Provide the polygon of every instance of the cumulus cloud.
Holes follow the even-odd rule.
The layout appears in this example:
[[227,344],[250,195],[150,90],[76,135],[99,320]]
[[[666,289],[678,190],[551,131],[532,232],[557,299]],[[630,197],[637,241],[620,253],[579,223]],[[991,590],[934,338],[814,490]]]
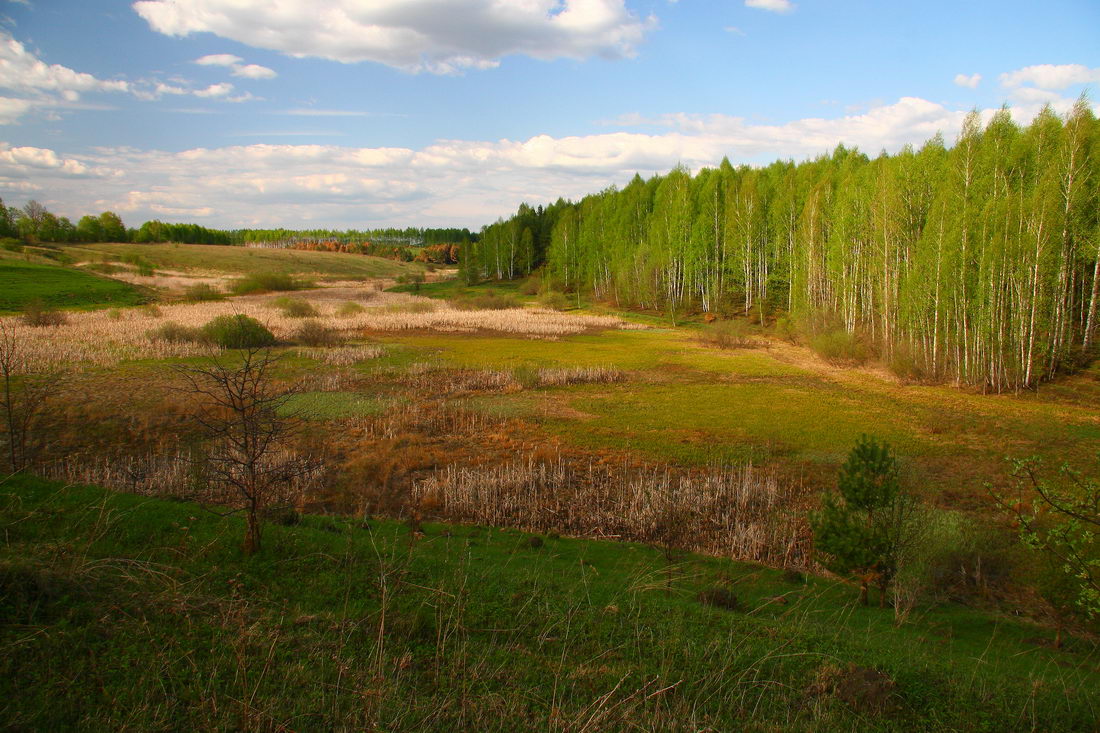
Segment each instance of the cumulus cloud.
[[[624,0],[526,0],[517,3],[492,0],[376,0],[367,4],[358,0],[331,0],[319,6],[314,0],[284,0],[276,5],[264,0],[140,0],[131,6],[155,30],[172,37],[207,32],[251,46],[274,50],[296,57],[318,57],[348,63],[371,61],[412,72],[452,73],[494,67],[507,55],[526,55],[540,60],[633,57],[648,30],[656,26],[655,18],[640,19],[625,7]],[[788,0],[750,0],[789,6]]]
[[981,74],[976,73],[969,75],[959,73],[954,78],[954,83],[959,86],[974,89],[979,85],[982,78]]
[[127,81],[99,79],[90,74],[79,72],[59,64],[47,64],[38,58],[7,32],[0,31],[0,88],[18,95],[13,97],[0,97],[0,124],[11,124],[35,108],[72,106],[79,102],[82,94],[90,92],[130,92],[131,88]]
[[[908,143],[919,144],[941,131],[949,142],[956,135],[967,112],[915,97],[905,97],[858,114],[800,119],[781,124],[757,124],[736,116],[671,114],[648,119],[634,114],[610,123],[620,128],[599,134],[558,137],[538,135],[522,140],[438,140],[419,149],[328,145],[258,144],[170,152],[115,148],[78,155],[37,148],[14,148],[0,143],[0,195],[8,199],[37,185],[51,194],[50,209],[72,217],[91,211],[116,210],[134,224],[155,217],[191,220],[211,226],[361,227],[376,225],[463,225],[477,227],[515,209],[520,202],[545,203],[562,196],[574,199],[613,184],[625,184],[637,171],[645,176],[666,172],[679,162],[693,169],[717,165],[725,155],[735,162],[765,163],[778,158],[803,158],[827,152],[842,142],[873,154],[884,148],[893,152]],[[1026,124],[1048,100],[1063,113],[1074,100],[1045,98],[1011,108],[1015,117]]]
[[274,78],[278,75],[274,70],[267,67],[255,64],[244,64],[241,57],[230,54],[211,54],[199,58],[194,61],[195,64],[207,66],[221,66],[231,68],[233,76],[255,79],[269,79]]
[[779,13],[788,13],[794,11],[795,5],[789,0],[745,0],[745,6],[751,8],[759,9]]
[[1030,66],[1000,75],[1000,80],[1003,86],[1010,88],[1016,88],[1025,85],[1030,85],[1036,88],[1046,90],[1061,90],[1074,85],[1100,82],[1100,68],[1090,68],[1080,64],[1066,64],[1062,65],[1043,64]]

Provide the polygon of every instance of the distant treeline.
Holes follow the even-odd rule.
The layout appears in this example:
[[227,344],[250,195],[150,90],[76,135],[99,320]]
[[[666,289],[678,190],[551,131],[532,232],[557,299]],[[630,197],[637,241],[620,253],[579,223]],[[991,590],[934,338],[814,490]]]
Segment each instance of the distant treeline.
[[167,223],[155,220],[145,222],[137,229],[127,229],[118,215],[108,210],[97,216],[85,215],[74,225],[68,218],[56,216],[34,199],[21,208],[6,207],[0,199],[0,238],[16,238],[31,242],[68,243],[83,242],[123,242],[150,243],[169,242],[199,244],[234,245],[258,244],[279,247],[356,253],[407,261],[420,261],[441,264],[456,264],[463,245],[477,239],[477,235],[464,228],[422,228],[359,230],[309,230],[263,229],[217,230],[194,224]]
[[645,181],[637,176],[623,190],[611,188],[573,203],[561,201],[545,209],[522,206],[515,216],[486,227],[463,259],[466,279],[513,278],[540,268],[558,285],[630,306],[668,311],[738,311],[759,316],[782,311],[809,333],[843,332],[864,340],[888,360],[908,362],[914,374],[1001,390],[1030,386],[1090,357],[1095,348],[1100,287],[1100,128],[1085,98],[1063,119],[1048,108],[1023,128],[1003,108],[983,127],[977,113],[969,115],[953,148],[938,135],[920,147],[873,158],[839,145],[832,154],[803,162],[782,161],[760,168],[723,164],[692,175],[682,167]]

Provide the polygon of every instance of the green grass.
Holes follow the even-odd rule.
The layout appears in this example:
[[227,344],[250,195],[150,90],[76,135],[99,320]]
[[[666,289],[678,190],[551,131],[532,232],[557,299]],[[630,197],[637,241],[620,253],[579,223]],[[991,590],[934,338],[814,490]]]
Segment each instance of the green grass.
[[338,391],[340,392],[307,392],[295,395],[285,405],[285,412],[297,414],[308,419],[317,420],[336,419],[381,414],[386,404],[377,398],[353,392]]
[[149,297],[139,289],[131,285],[78,270],[57,266],[6,259],[0,259],[0,312],[18,312],[28,302],[38,299],[53,307],[80,309],[137,305],[147,301]]
[[381,258],[352,254],[290,250],[258,249],[232,246],[175,244],[96,244],[69,247],[72,256],[98,260],[105,256],[118,261],[128,256],[141,256],[157,269],[235,274],[251,274],[309,275],[324,280],[394,278],[401,274],[422,271],[423,265],[416,263],[404,263]]
[[[767,349],[723,350],[701,345],[689,331],[665,329],[586,334],[548,341],[500,337],[437,335],[395,336],[392,340],[421,351],[434,362],[464,368],[512,369],[526,367],[608,366],[628,371],[629,379],[624,383],[475,397],[470,404],[494,414],[531,419],[575,446],[639,451],[650,458],[687,464],[769,459],[827,468],[838,464],[861,433],[871,433],[891,442],[908,460],[914,481],[935,490],[981,494],[983,482],[1004,479],[1008,456],[1044,455],[1055,464],[1063,460],[1088,461],[1100,442],[1100,420],[1095,405],[1069,404],[1051,387],[1052,400],[1029,394],[992,396],[964,392],[949,386],[903,386],[860,372],[818,371],[781,360]],[[574,416],[562,416],[562,407],[569,407]]]
[[[685,557],[670,574],[662,554],[646,546],[542,537],[536,547],[523,532],[432,524],[419,539],[400,523],[306,516],[295,526],[268,526],[261,554],[245,559],[239,549],[243,523],[185,504],[17,477],[0,486],[0,714],[11,729],[60,730],[238,729],[531,730],[743,730],[1086,730],[1095,727],[1100,670],[1095,646],[1080,640],[1063,652],[1048,648],[1048,631],[956,605],[921,609],[915,621],[896,627],[891,611],[855,606],[853,589],[818,579],[792,582],[771,570],[716,559]],[[833,694],[808,692],[824,671],[852,664],[878,669],[897,684],[884,710],[875,712]],[[722,610],[696,601],[699,591],[723,587],[737,595],[740,611]]]

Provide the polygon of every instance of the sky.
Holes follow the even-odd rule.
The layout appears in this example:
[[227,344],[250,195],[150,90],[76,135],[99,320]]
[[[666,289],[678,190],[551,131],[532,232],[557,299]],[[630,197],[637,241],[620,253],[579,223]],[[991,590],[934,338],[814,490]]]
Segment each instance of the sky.
[[0,199],[18,207],[33,198],[70,219],[111,209],[133,227],[151,218],[217,227],[346,228],[464,226],[476,229],[528,204],[578,197],[683,165],[695,171],[728,158],[736,165],[815,157],[843,143],[871,154],[919,145],[939,131],[950,144],[970,109],[987,115],[1006,103],[1017,120],[1026,124],[1045,103],[1064,113],[1083,92],[1100,101],[1100,2],[1090,0],[328,0],[0,0]]

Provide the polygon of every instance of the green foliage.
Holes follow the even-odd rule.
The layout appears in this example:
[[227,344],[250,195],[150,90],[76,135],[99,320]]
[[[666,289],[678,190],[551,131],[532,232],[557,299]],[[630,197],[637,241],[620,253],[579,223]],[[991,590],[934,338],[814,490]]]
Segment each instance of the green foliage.
[[55,309],[40,298],[35,298],[24,304],[22,319],[26,325],[36,327],[57,326],[65,324],[67,319],[63,312]]
[[196,283],[185,288],[183,294],[183,301],[191,303],[218,301],[224,299],[225,295],[209,283]]
[[750,323],[743,319],[733,319],[735,320],[720,321],[704,327],[700,334],[700,338],[704,343],[724,349],[740,349],[754,346],[756,342],[752,335],[752,329]]
[[292,291],[304,289],[308,285],[288,273],[268,272],[256,272],[248,275],[234,282],[231,287],[231,291],[236,295],[253,294],[276,291]]
[[366,310],[365,307],[360,304],[353,301],[346,301],[339,306],[335,312],[335,315],[340,318],[348,318],[353,317],[362,313]]
[[1075,606],[1078,613],[1092,619],[1100,619],[1100,480],[1063,464],[1055,478],[1044,475],[1041,461],[1034,457],[1013,462],[1013,475],[1016,480],[1016,492],[1026,496],[1017,502],[998,496],[1001,506],[1009,512],[1018,523],[1020,540],[1030,549],[1040,554],[1050,562],[1055,577],[1043,585],[1050,601],[1064,613]]
[[294,342],[311,347],[328,347],[340,345],[343,341],[339,331],[326,326],[320,321],[311,319],[304,322],[294,331]]
[[146,332],[146,336],[151,340],[158,340],[173,343],[199,343],[205,340],[202,329],[187,327],[172,321],[167,321],[159,326]]
[[521,308],[522,304],[515,297],[504,294],[490,293],[482,293],[451,301],[452,306],[461,310],[500,310]]
[[866,603],[866,588],[873,580],[881,590],[880,603],[885,604],[886,589],[897,571],[899,557],[908,531],[910,504],[901,490],[898,465],[888,445],[868,436],[862,436],[849,454],[839,473],[837,483],[838,495],[830,493],[824,497],[821,510],[811,517],[816,549],[826,567],[839,574],[859,577],[861,587],[861,602]]
[[308,301],[301,298],[297,298],[289,296],[281,296],[272,300],[272,306],[280,310],[285,317],[294,318],[299,318],[316,317],[318,313],[315,307]]
[[254,318],[242,314],[217,316],[202,327],[201,331],[203,336],[207,341],[223,348],[238,349],[267,347],[275,344],[275,337],[264,325]]
[[866,346],[858,335],[842,330],[835,330],[813,336],[809,340],[810,347],[820,356],[831,364],[843,366],[854,366],[866,362],[870,355]]
[[539,304],[546,308],[561,311],[568,309],[570,306],[569,300],[565,294],[557,291],[550,290],[542,294],[539,298]]

